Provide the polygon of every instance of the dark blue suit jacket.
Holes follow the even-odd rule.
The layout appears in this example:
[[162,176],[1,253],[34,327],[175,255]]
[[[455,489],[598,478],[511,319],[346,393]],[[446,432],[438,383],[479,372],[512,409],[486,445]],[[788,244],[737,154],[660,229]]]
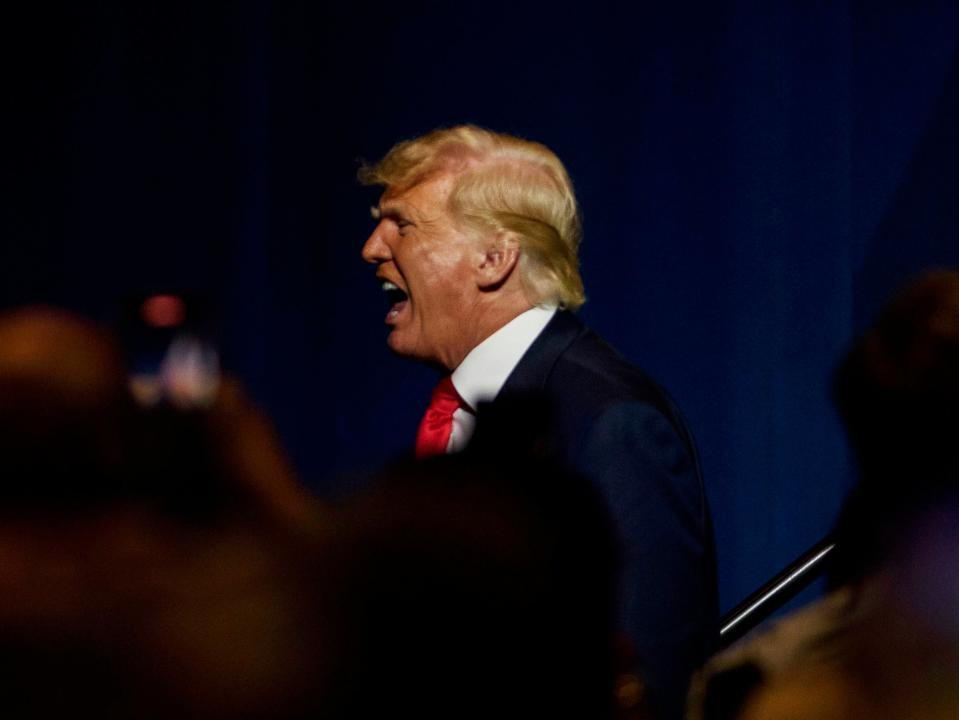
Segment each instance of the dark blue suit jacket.
[[648,684],[650,700],[660,717],[680,718],[688,680],[712,648],[718,623],[713,533],[697,455],[689,429],[670,397],[650,377],[627,361],[571,313],[558,311],[509,377],[497,399],[544,394],[555,414],[552,443],[560,457],[595,483],[608,503],[619,537],[623,559],[620,598],[621,627],[631,636]]

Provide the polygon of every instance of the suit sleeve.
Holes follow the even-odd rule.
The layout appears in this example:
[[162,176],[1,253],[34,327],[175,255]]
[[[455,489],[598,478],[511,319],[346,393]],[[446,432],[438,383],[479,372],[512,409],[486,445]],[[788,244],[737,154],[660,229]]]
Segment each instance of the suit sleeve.
[[689,677],[701,665],[714,637],[716,611],[712,539],[703,487],[693,452],[660,410],[646,402],[618,403],[603,412],[589,430],[579,456],[579,466],[598,486],[607,502],[619,535],[622,557],[620,623],[632,640],[647,681],[650,702],[661,718],[681,718]]

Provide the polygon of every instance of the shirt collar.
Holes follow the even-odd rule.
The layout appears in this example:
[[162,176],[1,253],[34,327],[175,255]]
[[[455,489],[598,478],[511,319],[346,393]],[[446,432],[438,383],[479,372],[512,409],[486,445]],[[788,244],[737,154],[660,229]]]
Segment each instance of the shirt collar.
[[451,379],[461,398],[475,411],[479,403],[493,400],[502,388],[510,374],[556,312],[556,306],[534,306],[513,319],[472,349],[452,374]]

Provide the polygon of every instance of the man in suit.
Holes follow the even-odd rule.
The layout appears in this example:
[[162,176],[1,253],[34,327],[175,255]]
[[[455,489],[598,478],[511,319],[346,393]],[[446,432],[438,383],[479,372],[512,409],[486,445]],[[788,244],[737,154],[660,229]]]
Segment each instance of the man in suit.
[[444,373],[417,436],[418,456],[462,450],[473,435],[476,409],[483,403],[501,404],[534,393],[546,398],[554,412],[547,443],[557,455],[592,480],[606,500],[617,527],[623,558],[619,613],[622,627],[632,640],[648,686],[648,701],[661,717],[679,717],[688,678],[710,649],[716,621],[715,576],[711,526],[696,453],[688,428],[667,394],[639,369],[629,364],[571,313],[585,301],[577,254],[581,231],[579,212],[568,174],[559,159],[546,146],[471,126],[458,126],[398,144],[380,162],[360,169],[361,182],[385,187],[373,214],[378,223],[362,249],[363,259],[374,264],[390,303],[388,345],[395,353],[437,366]]

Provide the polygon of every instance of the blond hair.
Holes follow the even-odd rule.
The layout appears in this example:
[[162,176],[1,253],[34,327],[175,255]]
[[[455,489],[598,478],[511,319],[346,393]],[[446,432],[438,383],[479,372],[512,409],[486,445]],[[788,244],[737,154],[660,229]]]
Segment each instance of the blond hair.
[[520,244],[519,272],[523,286],[532,301],[538,304],[549,303],[576,310],[585,300],[577,254],[582,232],[579,211],[568,173],[559,158],[544,145],[470,125],[462,125],[446,129],[438,129],[418,138],[397,143],[379,163],[362,166],[357,176],[364,185],[382,185],[393,192],[403,192],[437,174],[453,171],[455,179],[448,201],[450,213],[468,231],[484,235],[502,233],[514,236]]

